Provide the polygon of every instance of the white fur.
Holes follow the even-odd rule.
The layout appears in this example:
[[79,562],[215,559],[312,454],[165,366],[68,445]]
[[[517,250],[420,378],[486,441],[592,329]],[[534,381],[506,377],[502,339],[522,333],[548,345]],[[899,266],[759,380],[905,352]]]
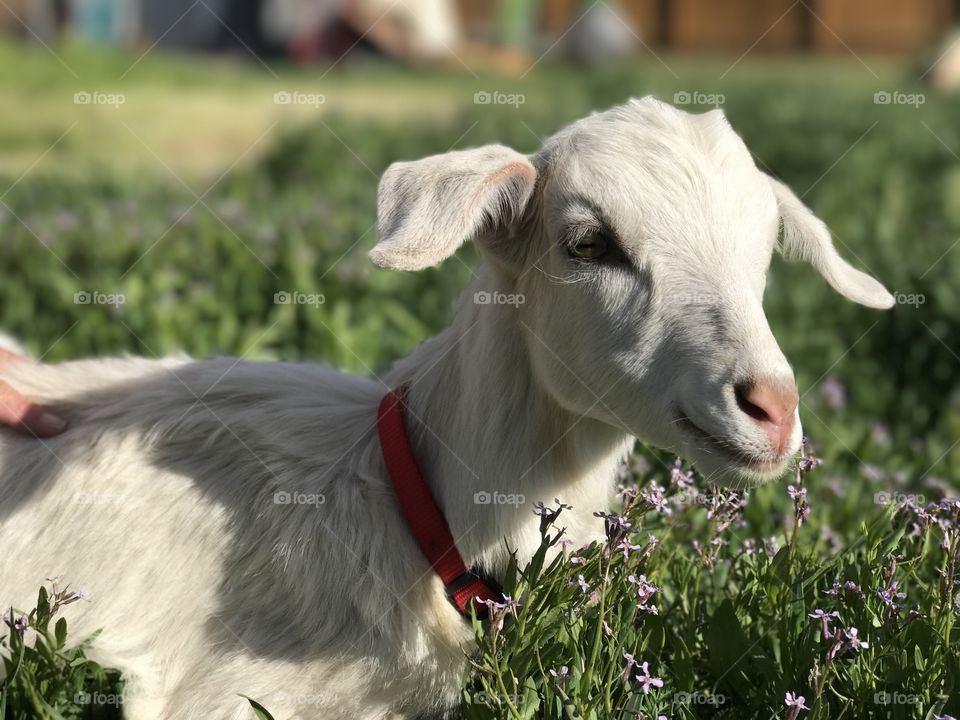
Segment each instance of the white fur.
[[[409,384],[414,449],[467,563],[498,573],[508,560],[504,540],[527,558],[538,543],[537,521],[528,504],[557,497],[575,506],[565,522],[575,540],[589,540],[600,528],[590,512],[608,505],[616,466],[636,437],[686,454],[710,475],[733,484],[770,479],[783,467],[764,473],[741,466],[723,449],[770,458],[766,437],[735,405],[731,383],[754,374],[793,377],[762,314],[761,299],[782,216],[789,249],[814,263],[840,291],[870,305],[885,305],[885,290],[848,269],[793,195],[757,171],[745,147],[718,112],[696,117],[648,98],[584,119],[558,134],[530,159],[498,146],[394,165],[379,189],[381,241],[371,255],[381,265],[412,270],[441,261],[469,238],[479,244],[485,260],[454,312],[453,324],[375,382],[308,365],[216,360],[100,360],[10,368],[2,378],[70,420],[66,434],[43,442],[0,431],[0,602],[28,608],[44,578],[60,573],[93,597],[67,610],[75,639],[103,627],[94,655],[129,678],[125,709],[130,720],[249,717],[241,692],[259,699],[279,718],[338,720],[438,717],[456,705],[472,635],[408,533],[385,473],[374,425],[377,406],[387,387]],[[609,265],[572,260],[565,239],[603,223],[616,227],[625,263]],[[477,493],[524,496],[524,504],[476,504]],[[322,505],[281,504],[277,492],[324,498]],[[523,298],[522,305],[476,302],[480,292],[496,298]],[[705,431],[703,438],[684,428],[679,413]]]

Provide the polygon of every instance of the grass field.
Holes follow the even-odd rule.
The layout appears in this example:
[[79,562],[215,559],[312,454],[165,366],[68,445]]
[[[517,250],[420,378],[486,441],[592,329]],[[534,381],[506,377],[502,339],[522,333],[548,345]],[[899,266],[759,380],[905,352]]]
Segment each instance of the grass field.
[[[960,225],[960,98],[937,96],[909,81],[911,68],[871,59],[657,59],[601,73],[547,65],[523,80],[398,70],[384,66],[340,67],[326,75],[288,68],[97,51],[74,44],[51,53],[0,44],[0,64],[15,69],[0,84],[0,328],[19,336],[47,361],[126,351],[151,356],[175,352],[314,360],[364,375],[378,372],[444,325],[469,272],[456,260],[413,276],[373,270],[364,253],[373,243],[376,176],[391,162],[497,141],[527,152],[570,120],[637,95],[715,94],[761,166],[789,183],[830,226],[843,255],[881,279],[900,302],[887,314],[856,307],[837,296],[808,268],[775,260],[765,302],[774,332],[797,373],[804,427],[822,464],[801,477],[806,497],[773,484],[750,494],[747,504],[706,487],[694,494],[671,460],[643,447],[623,479],[640,494],[623,512],[638,533],[635,551],[595,548],[580,563],[530,569],[507,584],[523,605],[507,609],[502,630],[479,629],[478,671],[465,690],[465,718],[790,718],[934,718],[960,714],[958,506],[946,501],[960,492]],[[518,106],[473,104],[479,90],[524,94]],[[322,293],[319,306],[274,305],[275,292]],[[876,104],[876,92],[925,93],[922,105]],[[123,104],[76,105],[75,92],[123,95]],[[314,104],[277,105],[276,92],[322,95]],[[22,690],[12,686],[7,717],[25,717]],[[828,636],[812,613],[838,611]],[[96,295],[124,297],[113,305],[75,302]],[[804,695],[809,710],[786,706],[785,693]],[[635,679],[642,661],[663,686]],[[637,593],[659,607],[659,615],[636,609]],[[83,717],[68,700],[58,711],[63,717]],[[869,646],[861,648],[843,631],[854,627]],[[469,246],[460,253],[467,266],[477,259]]]

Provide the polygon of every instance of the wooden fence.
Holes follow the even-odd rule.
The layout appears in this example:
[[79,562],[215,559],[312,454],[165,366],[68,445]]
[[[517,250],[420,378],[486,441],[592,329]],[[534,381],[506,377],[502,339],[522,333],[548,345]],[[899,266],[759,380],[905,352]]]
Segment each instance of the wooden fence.
[[[960,0],[623,0],[618,3],[608,0],[609,6],[621,9],[648,45],[685,52],[741,52],[751,48],[768,52],[823,52],[908,53],[918,51],[938,41],[951,25],[960,21]],[[510,3],[512,15],[517,16],[517,5],[529,7],[532,31],[548,37],[558,37],[591,6],[591,0],[502,0],[498,3],[484,0],[458,0],[467,25],[475,34],[486,33],[497,26],[497,14],[503,15],[503,3]]]

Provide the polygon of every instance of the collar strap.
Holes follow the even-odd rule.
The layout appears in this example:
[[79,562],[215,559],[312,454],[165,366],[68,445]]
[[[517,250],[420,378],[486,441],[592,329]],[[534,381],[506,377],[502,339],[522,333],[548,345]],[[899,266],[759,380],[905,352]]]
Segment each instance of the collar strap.
[[488,609],[483,600],[502,601],[502,595],[491,588],[491,584],[466,568],[441,511],[420,472],[407,433],[404,412],[407,388],[403,386],[385,395],[378,408],[377,428],[386,468],[407,523],[422,552],[444,584],[449,598],[461,613],[469,618],[471,601],[478,617],[486,617]]

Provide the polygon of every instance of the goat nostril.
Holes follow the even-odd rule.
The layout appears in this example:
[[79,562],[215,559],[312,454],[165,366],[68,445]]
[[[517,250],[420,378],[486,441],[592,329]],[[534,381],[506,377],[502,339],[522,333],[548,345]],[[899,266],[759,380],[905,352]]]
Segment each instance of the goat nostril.
[[751,399],[754,387],[751,383],[738,383],[734,389],[735,396],[738,407],[746,414],[752,418],[760,422],[773,422],[775,421],[764,407],[755,403]]
[[792,381],[769,378],[738,383],[734,387],[734,393],[738,407],[756,423],[767,435],[771,449],[778,453],[787,451],[794,426],[793,416],[799,403],[799,396]]
[[782,425],[796,409],[799,399],[797,392],[792,383],[769,381],[752,381],[737,384],[734,390],[737,403],[741,410],[759,423],[767,423],[775,425]]

